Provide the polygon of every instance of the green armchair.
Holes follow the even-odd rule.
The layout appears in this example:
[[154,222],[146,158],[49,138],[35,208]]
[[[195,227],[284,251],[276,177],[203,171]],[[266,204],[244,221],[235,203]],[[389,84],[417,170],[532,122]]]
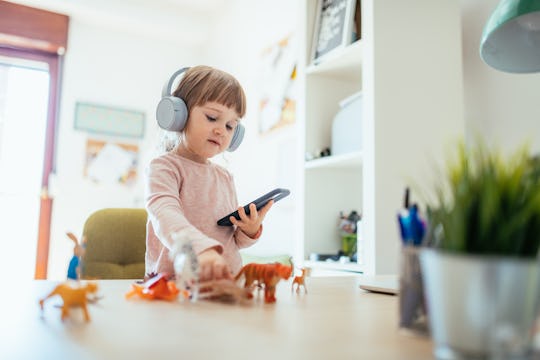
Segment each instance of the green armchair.
[[84,225],[83,234],[86,240],[86,247],[81,266],[81,277],[87,279],[140,279],[144,277],[145,273],[146,229],[147,214],[145,209],[133,208],[109,208],[96,211],[89,216]]

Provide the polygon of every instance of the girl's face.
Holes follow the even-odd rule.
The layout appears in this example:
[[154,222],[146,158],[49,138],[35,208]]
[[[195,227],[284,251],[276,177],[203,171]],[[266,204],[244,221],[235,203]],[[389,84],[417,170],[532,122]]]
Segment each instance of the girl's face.
[[221,104],[214,102],[208,102],[201,106],[195,106],[191,110],[184,133],[183,147],[195,161],[206,162],[206,160],[224,151],[228,148],[238,124],[238,115],[236,111]]

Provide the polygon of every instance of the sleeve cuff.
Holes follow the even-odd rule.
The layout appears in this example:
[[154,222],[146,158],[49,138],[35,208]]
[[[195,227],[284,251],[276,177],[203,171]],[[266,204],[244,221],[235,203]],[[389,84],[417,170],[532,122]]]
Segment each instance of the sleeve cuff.
[[258,231],[252,236],[250,236],[246,234],[246,235],[252,239],[257,240],[255,239],[259,239],[262,233],[263,229],[263,225],[261,223],[261,226],[260,226]]

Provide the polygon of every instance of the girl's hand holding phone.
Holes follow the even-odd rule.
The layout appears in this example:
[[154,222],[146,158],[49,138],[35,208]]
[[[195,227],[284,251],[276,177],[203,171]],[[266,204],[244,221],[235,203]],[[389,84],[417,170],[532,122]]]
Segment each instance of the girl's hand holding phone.
[[271,200],[258,211],[254,203],[249,204],[249,214],[246,214],[244,207],[239,207],[237,210],[241,220],[237,220],[234,216],[230,216],[229,219],[232,223],[234,225],[238,226],[245,234],[251,238],[254,238],[258,233],[265,216],[270,209],[274,203],[274,200]]

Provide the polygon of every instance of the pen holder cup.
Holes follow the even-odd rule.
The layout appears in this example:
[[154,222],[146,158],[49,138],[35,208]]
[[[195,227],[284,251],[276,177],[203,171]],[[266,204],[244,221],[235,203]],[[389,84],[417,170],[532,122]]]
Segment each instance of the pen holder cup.
[[429,335],[428,322],[421,269],[419,259],[420,248],[415,246],[402,246],[401,255],[399,301],[399,329],[419,335]]

